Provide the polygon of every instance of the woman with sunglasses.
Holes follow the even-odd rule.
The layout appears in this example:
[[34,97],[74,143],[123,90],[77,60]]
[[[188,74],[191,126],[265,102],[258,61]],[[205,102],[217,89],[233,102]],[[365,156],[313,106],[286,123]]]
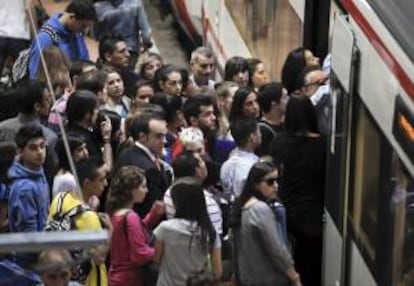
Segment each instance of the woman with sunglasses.
[[237,284],[241,286],[254,285],[279,285],[277,286],[290,285],[298,286],[302,284],[300,278],[294,267],[294,262],[285,242],[283,227],[283,217],[278,215],[273,211],[274,202],[277,198],[279,173],[277,168],[272,164],[268,162],[259,162],[254,165],[250,171],[243,190],[241,194],[237,199],[235,203],[230,223],[233,232],[234,258],[234,267]]

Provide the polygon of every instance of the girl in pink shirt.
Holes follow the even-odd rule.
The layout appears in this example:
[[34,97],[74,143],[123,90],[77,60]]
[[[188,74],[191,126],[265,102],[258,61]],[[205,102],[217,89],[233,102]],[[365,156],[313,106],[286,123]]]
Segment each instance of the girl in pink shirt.
[[147,227],[151,227],[164,213],[164,206],[159,202],[155,202],[152,208],[145,218],[141,219],[137,213],[132,210],[134,204],[143,202],[147,192],[146,180],[139,168],[132,166],[127,166],[119,169],[113,178],[110,187],[110,191],[107,204],[107,210],[111,217],[113,228],[110,249],[109,286],[121,285],[126,286],[132,285],[137,286],[143,285],[143,278],[139,266],[146,264],[154,259],[154,249],[150,245],[150,239],[147,231]]

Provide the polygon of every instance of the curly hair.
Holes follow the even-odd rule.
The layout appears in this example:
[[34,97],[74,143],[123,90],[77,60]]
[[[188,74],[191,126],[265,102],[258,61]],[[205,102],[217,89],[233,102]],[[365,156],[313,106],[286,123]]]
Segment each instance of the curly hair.
[[109,189],[109,193],[107,201],[106,208],[107,212],[111,215],[116,211],[124,207],[133,200],[132,190],[139,187],[143,183],[144,179],[143,171],[139,168],[135,166],[126,166],[122,167],[117,171],[112,179]]

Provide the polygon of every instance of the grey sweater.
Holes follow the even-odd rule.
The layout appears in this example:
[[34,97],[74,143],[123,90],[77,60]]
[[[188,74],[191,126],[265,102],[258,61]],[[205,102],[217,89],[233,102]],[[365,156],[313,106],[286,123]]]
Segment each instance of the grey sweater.
[[236,262],[238,266],[239,277],[241,285],[245,286],[250,285],[260,286],[275,285],[281,286],[286,285],[291,285],[285,273],[290,266],[294,263],[290,253],[285,244],[282,235],[276,226],[274,214],[269,206],[265,203],[254,199],[255,201],[248,202],[242,211],[241,220],[241,227],[234,232],[235,246],[237,247]]

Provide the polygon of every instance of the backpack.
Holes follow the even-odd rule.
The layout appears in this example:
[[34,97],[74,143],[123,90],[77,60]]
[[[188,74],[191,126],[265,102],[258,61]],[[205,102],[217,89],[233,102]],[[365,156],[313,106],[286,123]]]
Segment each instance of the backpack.
[[[63,192],[58,194],[58,200],[57,205],[56,212],[53,216],[47,223],[44,230],[47,231],[65,231],[76,230],[75,217],[87,211],[91,211],[91,209],[88,205],[80,204],[72,208],[66,212],[62,214],[62,209],[65,197],[70,193],[68,192]],[[90,259],[84,259],[88,257],[82,249],[78,249],[74,250],[69,250],[76,264],[72,272],[72,280],[80,282],[84,282],[88,276],[91,269]]]
[[[30,53],[32,48],[36,45],[36,41],[32,41],[32,43],[30,47],[21,51],[12,68],[12,82],[16,84],[17,83],[28,75],[28,70],[30,59]],[[57,47],[61,40],[60,36],[57,33],[54,28],[47,24],[46,24],[40,28],[38,32],[44,32],[49,35],[52,40],[54,46],[55,44]]]

